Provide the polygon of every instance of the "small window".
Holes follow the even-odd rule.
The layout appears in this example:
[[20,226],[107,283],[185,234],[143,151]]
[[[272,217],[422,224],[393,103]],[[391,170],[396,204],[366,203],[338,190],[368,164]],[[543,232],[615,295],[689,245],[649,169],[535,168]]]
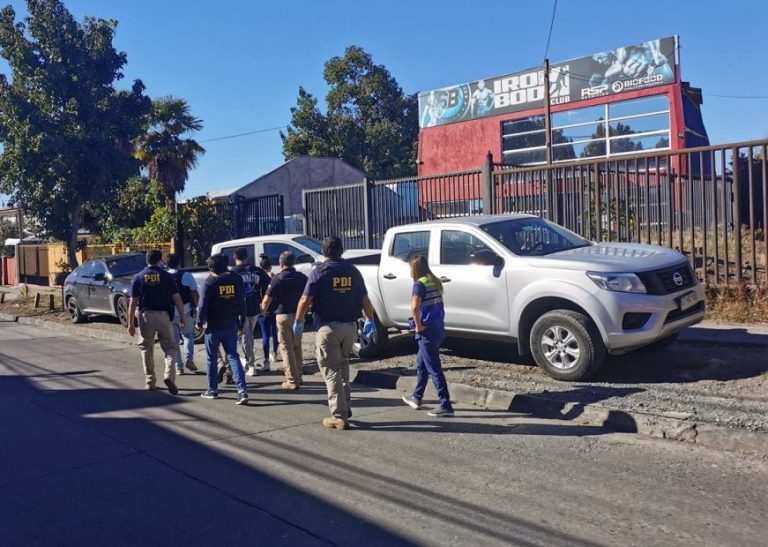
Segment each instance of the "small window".
[[608,104],[610,118],[615,119],[621,117],[643,115],[655,112],[662,112],[670,110],[669,101],[666,96],[660,95]]
[[440,259],[440,263],[444,265],[466,265],[470,264],[470,258],[473,253],[480,250],[488,249],[488,247],[479,239],[471,234],[461,231],[453,230],[444,230],[441,235]]
[[283,243],[266,243],[264,246],[265,253],[268,257],[270,262],[273,267],[277,267],[279,264],[279,258],[282,253],[286,251],[292,252],[296,258],[306,253],[291,245]]
[[407,262],[412,256],[421,255],[427,257],[429,248],[430,232],[429,231],[418,232],[400,233],[395,235],[390,255]]
[[93,277],[94,261],[89,261],[84,264],[78,268],[78,278],[85,279],[89,279]]
[[246,248],[248,261],[250,264],[254,264],[254,245],[239,245],[235,246],[225,247],[220,250],[220,253],[225,255],[228,260],[228,264],[233,267],[235,263],[235,250],[241,247]]
[[107,272],[107,270],[106,266],[103,262],[99,261],[95,261],[94,264],[93,269],[91,274],[93,278],[94,277],[99,274],[103,275],[101,276],[106,276]]

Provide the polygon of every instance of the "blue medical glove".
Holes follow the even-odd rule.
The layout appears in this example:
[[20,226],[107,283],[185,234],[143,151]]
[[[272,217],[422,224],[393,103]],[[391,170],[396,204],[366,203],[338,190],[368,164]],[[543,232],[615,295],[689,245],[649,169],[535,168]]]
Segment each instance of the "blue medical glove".
[[374,332],[375,330],[375,324],[373,320],[371,319],[367,319],[364,324],[363,329],[363,333],[366,337],[370,337]]
[[297,321],[294,322],[293,327],[293,334],[296,336],[302,336],[303,330],[303,322],[297,320]]

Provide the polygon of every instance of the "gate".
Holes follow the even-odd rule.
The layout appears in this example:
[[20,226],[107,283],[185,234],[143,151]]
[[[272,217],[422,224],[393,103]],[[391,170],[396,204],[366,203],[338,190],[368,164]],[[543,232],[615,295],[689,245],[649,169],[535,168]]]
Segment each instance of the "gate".
[[44,286],[49,286],[49,276],[50,272],[48,260],[48,244],[21,244],[17,247],[19,253],[17,257],[19,273],[19,283],[25,283]]
[[189,266],[201,266],[209,255],[213,244],[240,238],[280,234],[285,233],[284,204],[283,195],[270,195],[253,198],[245,198],[237,197],[230,201],[214,201],[204,196],[191,199],[184,203],[179,204],[179,222],[177,228],[178,249],[182,251],[184,265]]

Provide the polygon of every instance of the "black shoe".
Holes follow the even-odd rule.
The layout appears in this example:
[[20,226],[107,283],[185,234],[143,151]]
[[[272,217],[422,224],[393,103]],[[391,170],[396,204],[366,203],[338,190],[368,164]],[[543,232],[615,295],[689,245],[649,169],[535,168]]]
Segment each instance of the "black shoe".
[[217,399],[218,397],[218,393],[210,390],[206,390],[205,392],[201,393],[201,398],[208,399]]
[[236,405],[247,405],[249,401],[248,394],[244,392],[239,392],[237,396]]
[[165,378],[164,383],[167,387],[169,392],[173,395],[175,395],[178,393],[178,389],[174,382],[170,379],[166,379]]

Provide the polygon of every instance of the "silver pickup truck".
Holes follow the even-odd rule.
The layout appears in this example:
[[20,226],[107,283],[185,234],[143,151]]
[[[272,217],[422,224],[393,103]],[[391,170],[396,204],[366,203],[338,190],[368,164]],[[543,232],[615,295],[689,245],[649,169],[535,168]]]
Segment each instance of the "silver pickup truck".
[[443,281],[447,334],[483,340],[516,341],[519,355],[532,354],[536,363],[555,379],[582,380],[597,372],[607,354],[619,355],[650,344],[665,344],[674,339],[679,331],[704,319],[705,296],[685,257],[675,251],[657,246],[619,243],[593,243],[555,224],[527,214],[458,218],[396,227],[387,232],[378,265],[355,260],[364,278],[377,315],[375,333],[359,339],[356,348],[361,357],[373,357],[386,345],[389,329],[408,329],[412,284],[407,259],[417,254],[427,256],[432,270]]

